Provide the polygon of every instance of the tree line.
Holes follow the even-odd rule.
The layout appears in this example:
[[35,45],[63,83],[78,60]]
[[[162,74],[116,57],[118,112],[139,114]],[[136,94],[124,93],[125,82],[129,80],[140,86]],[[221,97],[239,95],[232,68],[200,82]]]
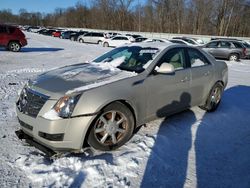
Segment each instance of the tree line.
[[20,9],[18,14],[13,14],[10,9],[0,10],[0,22],[20,24],[23,25],[65,27],[90,28],[95,29],[131,31],[151,32],[168,33],[209,35],[232,36],[250,36],[250,0],[143,0],[93,0],[90,5],[80,1],[73,6],[66,9],[58,8],[52,13],[28,12],[24,9]]

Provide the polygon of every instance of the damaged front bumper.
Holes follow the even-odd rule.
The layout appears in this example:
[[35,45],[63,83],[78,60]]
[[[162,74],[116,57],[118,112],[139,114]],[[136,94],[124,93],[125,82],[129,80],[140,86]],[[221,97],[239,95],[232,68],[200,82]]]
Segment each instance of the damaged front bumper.
[[20,129],[20,130],[15,131],[15,133],[20,140],[24,140],[29,144],[33,146],[43,152],[49,157],[51,157],[57,154],[56,152],[45,146],[40,144],[33,139],[32,137],[25,133],[24,132],[24,131]]

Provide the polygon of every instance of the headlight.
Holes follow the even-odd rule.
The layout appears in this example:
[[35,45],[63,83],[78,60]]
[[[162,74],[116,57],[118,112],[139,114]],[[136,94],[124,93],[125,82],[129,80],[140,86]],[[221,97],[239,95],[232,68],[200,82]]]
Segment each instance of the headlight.
[[81,95],[82,94],[78,94],[78,95],[69,96],[65,96],[59,99],[53,108],[57,113],[59,117],[66,118],[67,118],[71,116],[76,105]]

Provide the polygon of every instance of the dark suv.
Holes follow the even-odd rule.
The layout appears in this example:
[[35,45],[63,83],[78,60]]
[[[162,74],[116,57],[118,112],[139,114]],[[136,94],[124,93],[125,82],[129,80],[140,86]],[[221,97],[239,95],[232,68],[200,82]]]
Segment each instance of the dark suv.
[[20,51],[21,47],[27,45],[27,41],[24,34],[19,28],[12,26],[0,24],[0,46],[2,46],[6,48],[8,50],[12,50],[10,51],[16,52]]
[[242,58],[246,58],[246,54],[247,52],[246,48],[242,42],[241,41],[224,39],[219,39],[221,40],[213,40],[205,45],[203,46],[203,50],[204,50],[211,54],[216,58],[220,58],[227,59],[231,61],[237,61]]

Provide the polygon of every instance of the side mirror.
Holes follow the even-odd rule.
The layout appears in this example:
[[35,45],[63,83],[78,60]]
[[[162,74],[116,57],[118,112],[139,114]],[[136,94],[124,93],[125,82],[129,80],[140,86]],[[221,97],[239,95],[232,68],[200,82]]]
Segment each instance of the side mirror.
[[162,63],[160,67],[157,69],[156,70],[157,73],[164,74],[173,74],[175,71],[174,66],[172,64],[166,63]]

